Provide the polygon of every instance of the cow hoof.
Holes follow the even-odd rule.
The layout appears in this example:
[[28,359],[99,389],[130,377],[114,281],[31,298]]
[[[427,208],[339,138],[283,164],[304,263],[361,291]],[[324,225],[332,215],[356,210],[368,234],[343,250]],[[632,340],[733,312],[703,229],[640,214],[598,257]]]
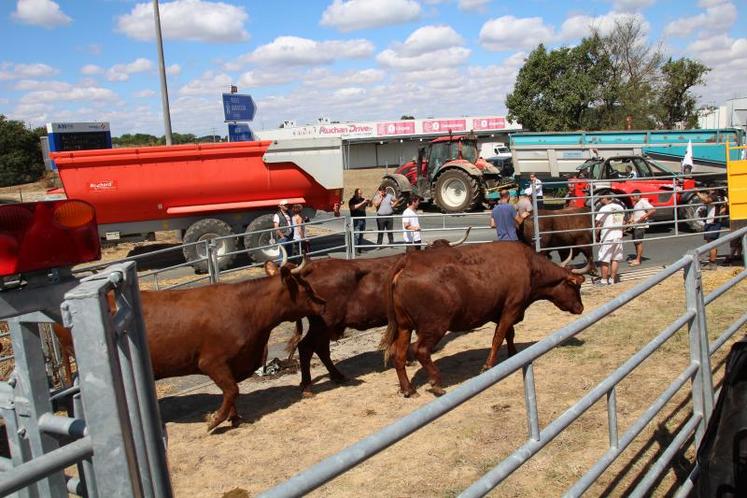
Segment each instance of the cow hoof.
[[419,395],[415,389],[411,388],[409,390],[405,391],[401,391],[401,394],[406,398],[415,398],[419,396]]
[[427,390],[436,396],[440,397],[441,396],[445,394],[446,394],[446,392],[442,387],[438,386],[432,386]]
[[207,419],[207,430],[208,434],[210,432],[218,426],[222,421],[217,419],[214,415],[209,415]]
[[483,373],[491,369],[492,367],[492,366],[485,364],[487,365],[483,365],[483,366],[480,373]]
[[303,390],[302,393],[302,398],[307,399],[313,398],[315,395],[312,391],[308,390]]
[[243,419],[239,416],[235,416],[230,419],[231,425],[234,428],[236,428],[240,426],[243,421]]

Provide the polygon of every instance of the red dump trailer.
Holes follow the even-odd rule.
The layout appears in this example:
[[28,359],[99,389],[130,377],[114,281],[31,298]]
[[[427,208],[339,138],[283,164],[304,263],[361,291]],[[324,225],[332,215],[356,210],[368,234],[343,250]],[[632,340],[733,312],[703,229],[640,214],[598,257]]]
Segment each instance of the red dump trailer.
[[[313,216],[317,210],[338,212],[343,193],[343,163],[340,139],[292,139],[280,142],[266,141],[87,150],[52,153],[67,198],[84,200],[95,206],[101,239],[112,241],[152,240],[156,231],[179,230],[185,243],[270,228],[279,202],[284,199],[290,204],[303,204],[306,215]],[[250,248],[268,244],[272,233],[243,236],[244,247]],[[239,237],[222,240],[218,248],[219,254],[235,251],[240,244]],[[185,249],[185,257],[191,261],[199,258],[201,250],[193,246]],[[254,251],[255,259],[272,258],[272,251]],[[233,257],[219,258],[222,268],[230,265]]]

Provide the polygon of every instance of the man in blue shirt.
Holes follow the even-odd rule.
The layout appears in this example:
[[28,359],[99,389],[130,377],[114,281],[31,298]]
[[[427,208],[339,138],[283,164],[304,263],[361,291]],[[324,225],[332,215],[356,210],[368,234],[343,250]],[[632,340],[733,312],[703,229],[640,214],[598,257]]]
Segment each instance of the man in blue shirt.
[[510,199],[510,195],[509,190],[505,189],[500,191],[500,198],[499,202],[493,209],[491,213],[490,226],[496,229],[498,241],[518,241],[516,228],[520,221],[516,209],[509,203]]

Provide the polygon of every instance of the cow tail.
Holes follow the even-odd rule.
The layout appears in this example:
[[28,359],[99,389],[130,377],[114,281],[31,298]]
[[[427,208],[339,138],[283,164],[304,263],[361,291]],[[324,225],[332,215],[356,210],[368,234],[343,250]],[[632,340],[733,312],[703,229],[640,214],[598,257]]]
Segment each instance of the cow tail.
[[295,330],[293,335],[289,339],[286,347],[286,351],[291,359],[298,345],[302,338],[303,334],[303,324],[301,319],[295,321]]
[[388,322],[387,329],[379,345],[379,349],[384,351],[384,364],[387,365],[389,360],[391,345],[395,342],[398,330],[398,326],[394,304],[394,293],[397,280],[400,273],[405,267],[407,256],[404,256],[398,260],[390,271],[390,285],[386,287],[386,297]]

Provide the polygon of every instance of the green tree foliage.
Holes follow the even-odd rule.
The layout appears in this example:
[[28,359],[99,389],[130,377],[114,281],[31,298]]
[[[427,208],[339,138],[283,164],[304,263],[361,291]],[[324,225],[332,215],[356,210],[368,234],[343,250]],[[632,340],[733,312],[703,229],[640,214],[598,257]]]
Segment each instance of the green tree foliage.
[[127,147],[146,146],[159,145],[159,138],[153,135],[138,133],[133,134],[124,134],[119,137],[112,137],[112,143],[114,147]]
[[703,64],[686,58],[675,60],[669,59],[662,67],[662,84],[658,97],[659,119],[664,128],[673,128],[677,123],[684,122],[689,128],[697,124],[696,98],[691,91],[692,87],[704,83],[704,76],[711,69]]
[[510,119],[520,122],[525,129],[532,131],[564,131],[582,129],[623,129],[629,126],[634,129],[672,128],[678,125],[693,126],[696,121],[696,99],[689,89],[703,82],[703,77],[710,69],[704,65],[688,59],[669,60],[665,63],[660,47],[647,44],[644,28],[635,17],[616,22],[613,30],[604,36],[595,29],[590,29],[590,36],[573,48],[563,47],[549,51],[541,44],[531,52],[519,72],[513,90],[505,99]]
[[23,122],[6,119],[5,115],[0,115],[0,187],[15,185],[37,181],[44,175],[45,167],[42,156],[39,137],[46,133],[43,128],[34,130],[27,128]]
[[530,54],[518,75],[513,91],[507,96],[506,103],[509,113],[509,119],[519,121],[527,129],[535,131],[555,130],[560,131],[574,130],[582,128],[587,118],[588,110],[601,99],[599,81],[606,78],[610,69],[609,61],[601,52],[601,41],[599,37],[593,36],[582,41],[578,46],[571,48],[564,47],[548,52],[542,43]]

